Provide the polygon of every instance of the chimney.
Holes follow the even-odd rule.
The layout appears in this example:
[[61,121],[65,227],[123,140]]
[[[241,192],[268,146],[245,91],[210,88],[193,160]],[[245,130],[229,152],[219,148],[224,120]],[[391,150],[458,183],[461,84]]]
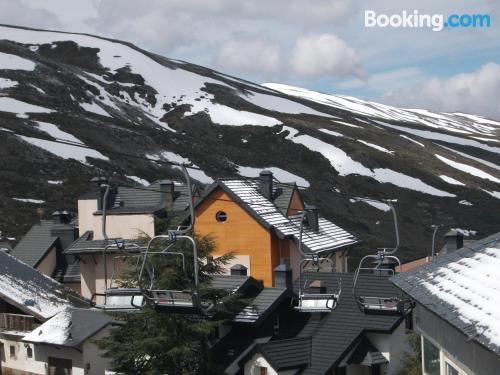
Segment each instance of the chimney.
[[274,269],[274,283],[276,288],[283,289],[288,289],[292,290],[293,288],[292,274],[292,270],[290,266],[286,263],[282,263]]
[[446,253],[448,254],[463,247],[463,233],[460,232],[455,230],[452,230],[445,234],[446,244]]
[[174,182],[171,180],[161,180],[159,181],[160,191],[160,201],[162,205],[164,204],[166,209],[169,211],[173,211],[174,195]]
[[260,172],[258,183],[259,183],[259,191],[263,196],[269,200],[272,200],[273,184],[273,175],[272,171],[264,170]]
[[100,177],[95,177],[90,180],[93,186],[93,190],[98,192],[98,195],[97,200],[98,198],[97,210],[102,210],[103,208],[103,200],[106,188],[102,186],[108,183],[108,178],[107,178],[103,176],[98,176]]
[[230,275],[233,276],[247,276],[247,270],[248,270],[246,266],[239,264],[235,264],[237,265],[233,265],[230,269]]
[[66,210],[62,210],[64,211],[54,211],[52,214],[53,222],[56,224],[69,224],[71,220],[71,214]]
[[306,205],[305,209],[306,211],[306,218],[307,224],[311,230],[315,231],[316,233],[319,229],[319,221],[318,210],[316,206],[312,205]]
[[51,232],[52,237],[58,237],[60,241],[63,251],[71,244],[76,240],[78,233],[77,228],[73,225],[69,224],[71,220],[71,215],[68,211],[65,210],[61,211],[55,211],[52,215],[54,224],[52,225]]

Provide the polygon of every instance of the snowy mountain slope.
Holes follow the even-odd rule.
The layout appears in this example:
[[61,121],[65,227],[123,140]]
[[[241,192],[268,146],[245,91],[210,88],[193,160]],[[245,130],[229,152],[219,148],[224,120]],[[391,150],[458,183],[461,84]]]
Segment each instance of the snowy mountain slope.
[[[40,207],[47,217],[54,208],[74,207],[76,197],[87,188],[90,177],[100,173],[110,174],[117,183],[127,184],[179,176],[179,170],[148,161],[115,154],[120,151],[137,157],[194,163],[203,171],[193,171],[193,178],[207,184],[217,177],[256,176],[259,169],[268,168],[280,179],[294,180],[304,187],[311,203],[315,203],[335,222],[359,234],[365,241],[365,248],[392,244],[392,222],[382,198],[397,198],[402,231],[404,257],[410,258],[426,253],[430,247],[431,223],[473,230],[483,235],[498,229],[500,220],[494,217],[494,210],[500,206],[500,167],[499,122],[468,114],[450,114],[395,108],[350,97],[323,94],[279,84],[258,85],[202,67],[149,53],[127,43],[92,36],[0,26],[0,164],[3,177],[0,181],[0,229],[10,236],[18,236],[41,214]],[[55,143],[57,139],[86,144],[89,149]],[[368,204],[359,197],[375,197],[379,201]]]

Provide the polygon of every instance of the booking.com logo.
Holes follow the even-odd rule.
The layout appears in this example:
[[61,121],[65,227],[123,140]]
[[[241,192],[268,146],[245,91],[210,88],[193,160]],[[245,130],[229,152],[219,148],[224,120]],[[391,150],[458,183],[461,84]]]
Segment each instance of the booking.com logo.
[[441,14],[420,14],[418,10],[411,12],[404,11],[400,14],[394,14],[390,15],[384,14],[378,14],[372,10],[365,10],[365,27],[384,27],[405,28],[430,28],[434,31],[440,31],[447,27],[456,28],[477,28],[490,27],[490,15],[486,14],[452,14],[448,16]]

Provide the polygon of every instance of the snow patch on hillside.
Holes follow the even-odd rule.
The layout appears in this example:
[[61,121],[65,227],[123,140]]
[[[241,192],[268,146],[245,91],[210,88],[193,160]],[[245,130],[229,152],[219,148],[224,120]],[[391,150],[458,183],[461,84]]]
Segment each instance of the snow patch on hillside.
[[478,168],[449,159],[440,155],[436,154],[435,156],[440,160],[446,164],[458,170],[472,175],[480,178],[489,180],[500,184],[500,179],[497,178],[488,173],[483,171]]
[[238,174],[245,177],[258,177],[262,170],[268,170],[272,172],[274,177],[279,181],[286,183],[291,182],[295,182],[298,186],[307,188],[310,187],[310,183],[305,179],[280,168],[276,167],[272,167],[256,168],[252,167],[238,166]]
[[15,99],[7,97],[0,97],[0,111],[14,113],[16,113],[16,116],[20,118],[29,118],[28,113],[50,113],[55,111],[43,107],[31,104]]
[[395,152],[390,150],[389,150],[381,146],[358,139],[357,141],[367,146],[382,152],[384,152],[392,155]]
[[46,203],[44,202],[46,201],[42,200],[27,198],[11,198],[14,200],[19,201],[25,203],[37,204],[41,204]]
[[18,70],[33,71],[36,65],[33,61],[22,58],[16,55],[0,52],[0,69]]
[[439,177],[444,181],[450,184],[454,185],[465,186],[465,184],[451,177],[444,175],[440,175]]
[[312,151],[319,152],[330,161],[331,165],[338,171],[341,176],[356,175],[372,177],[379,182],[384,183],[389,183],[404,188],[417,191],[428,194],[444,197],[455,197],[455,195],[435,188],[427,184],[416,178],[385,168],[376,168],[373,171],[350,157],[341,149],[332,145],[315,138],[308,135],[301,135],[291,139],[294,143],[301,144],[308,148]]
[[19,83],[16,81],[11,80],[7,78],[0,78],[0,89],[4,89],[14,87]]
[[[159,154],[149,154],[145,156],[153,160],[164,160],[181,164],[190,164],[194,168],[199,168],[198,166],[192,163],[189,159],[182,156],[178,154],[168,151],[164,151]],[[196,169],[192,169],[188,168],[188,172],[191,178],[195,179],[203,183],[208,184],[213,183],[214,179],[207,175],[204,171]],[[172,168],[180,169],[181,167],[173,165]]]

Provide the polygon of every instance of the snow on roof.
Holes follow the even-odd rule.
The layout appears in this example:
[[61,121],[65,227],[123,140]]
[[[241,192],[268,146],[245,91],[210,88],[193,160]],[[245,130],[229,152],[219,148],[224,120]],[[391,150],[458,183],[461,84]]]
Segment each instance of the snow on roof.
[[12,256],[4,252],[0,252],[0,298],[13,305],[25,312],[32,315],[41,320],[45,320],[55,315],[70,304],[66,299],[66,295],[67,291],[63,285],[43,274]]
[[[292,236],[298,240],[300,232],[300,215],[287,217],[270,201],[263,196],[258,190],[258,184],[256,181],[240,180],[222,180],[222,184],[230,190],[259,217],[268,225],[272,227],[284,236]],[[304,225],[303,232],[303,243],[307,249],[313,252],[320,252],[335,249],[356,243],[357,239],[351,234],[326,219],[319,217],[319,230],[316,232]]]
[[422,304],[459,329],[471,339],[478,341],[497,353],[500,353],[500,277],[500,233],[476,242],[439,258],[435,261],[396,276],[392,279],[395,284],[417,301]]
[[34,343],[47,344],[70,347],[76,347],[111,323],[113,319],[109,316],[97,310],[67,307],[50,319],[24,337],[23,341]]

